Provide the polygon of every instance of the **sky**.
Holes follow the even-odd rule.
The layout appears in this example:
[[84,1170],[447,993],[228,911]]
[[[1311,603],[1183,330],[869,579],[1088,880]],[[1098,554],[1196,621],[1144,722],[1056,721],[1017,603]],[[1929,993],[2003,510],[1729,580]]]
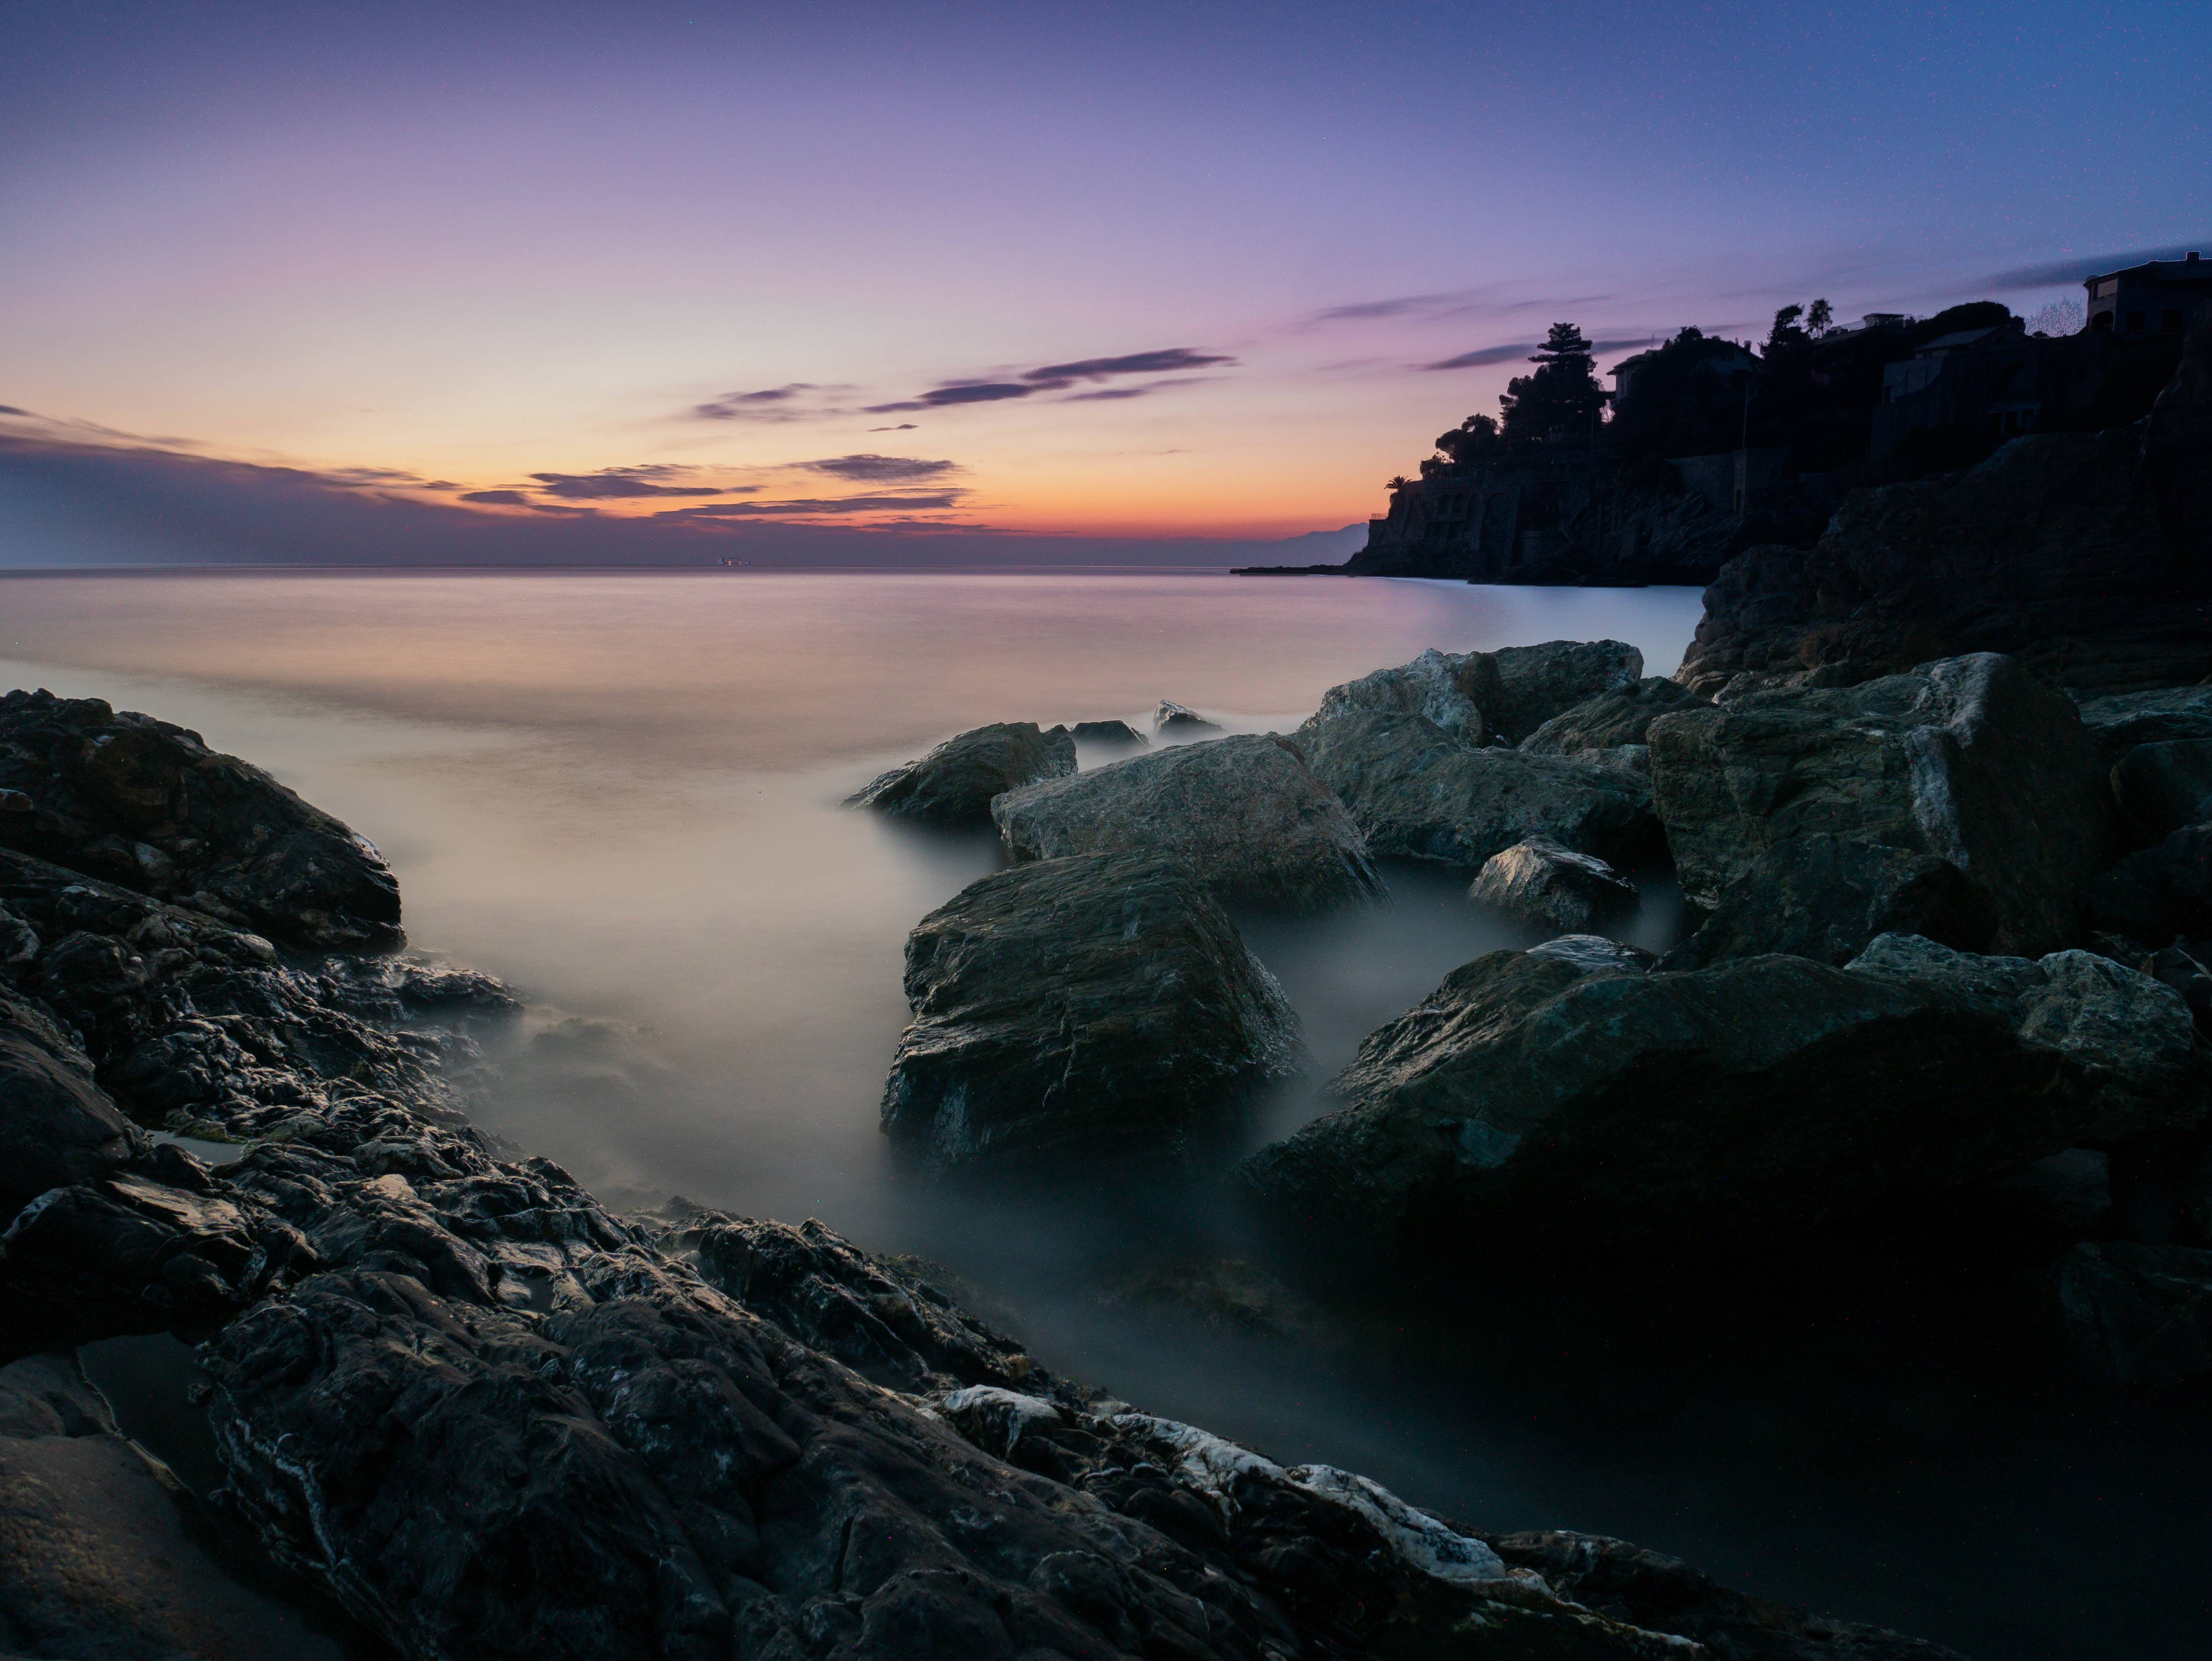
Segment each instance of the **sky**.
[[124,3],[15,3],[0,43],[0,565],[191,559],[682,559],[763,554],[830,560],[893,542],[922,559],[1085,542],[1103,551],[1295,538],[1362,522],[1444,428],[1486,410],[1550,322],[1577,321],[1609,362],[1682,325],[1756,338],[1778,305],[1826,296],[1842,318],[1996,297],[2025,313],[2129,257],[2212,244],[2212,8],[2199,0],[1943,4],[1529,0],[1516,3],[841,6]]

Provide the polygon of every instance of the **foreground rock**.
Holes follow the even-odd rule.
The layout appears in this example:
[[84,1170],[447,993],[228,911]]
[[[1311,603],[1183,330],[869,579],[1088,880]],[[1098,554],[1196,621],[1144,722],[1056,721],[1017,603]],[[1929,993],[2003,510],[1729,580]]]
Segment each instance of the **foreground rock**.
[[1073,728],[1073,736],[1078,744],[1088,743],[1105,747],[1120,747],[1132,749],[1149,747],[1149,739],[1125,721],[1115,720],[1077,722]]
[[962,825],[988,823],[994,797],[1041,780],[1071,776],[1076,770],[1075,739],[1064,727],[1042,731],[1035,722],[994,724],[963,733],[942,743],[920,758],[883,775],[847,800],[845,803],[935,824]]
[[2144,422],[2100,433],[2030,435],[2010,441],[1981,465],[1949,478],[1850,494],[1813,550],[1756,547],[1729,563],[1706,593],[1705,617],[1676,678],[1699,692],[1793,681],[1834,686],[1893,673],[1933,658],[1986,651],[2015,654],[2051,683],[2111,693],[2202,681],[2212,673],[2212,320],[2191,332],[2175,376]]
[[1767,848],[1720,897],[1719,904],[1692,937],[1667,954],[1662,965],[1669,970],[1702,969],[1729,959],[1781,952],[1839,966],[1856,957],[1881,934],[1893,933],[1919,935],[1967,952],[1987,950],[1995,925],[1990,899],[1947,859],[1842,836],[1806,833]]
[[337,820],[310,806],[258,768],[209,749],[198,734],[143,715],[116,712],[104,702],[18,691],[0,697],[0,847],[37,855],[295,945],[381,949],[400,942],[397,883],[374,848]]
[[2126,1385],[2166,1385],[2212,1378],[2212,1250],[2116,1242],[2087,1242],[2075,1246],[2062,1258],[2055,1271],[2057,1301],[2076,1354],[2091,1370]]
[[1142,854],[1171,858],[1230,903],[1304,910],[1370,896],[1382,889],[1364,839],[1344,806],[1291,747],[1272,735],[1243,735],[1170,746],[1079,775],[1010,792],[991,809],[1012,857],[1023,861],[1099,854]]
[[1640,651],[1625,642],[1555,641],[1538,645],[1454,654],[1431,649],[1408,663],[1331,689],[1307,729],[1316,730],[1343,716],[1361,713],[1416,714],[1468,745],[1518,744],[1563,712],[1604,695],[1623,693],[1637,686],[1644,666]]
[[[0,893],[17,921],[4,977],[43,1019],[37,1041],[106,1113],[248,1144],[234,1164],[205,1170],[174,1146],[94,1143],[94,1167],[0,1217],[0,1337],[11,1354],[145,1323],[199,1339],[227,1510],[274,1563],[325,1586],[380,1641],[410,1661],[628,1661],[629,1658],[1468,1658],[1509,1652],[1527,1661],[1716,1654],[1928,1658],[1927,1646],[1755,1604],[1618,1543],[1579,1536],[1495,1541],[1411,1507],[1360,1476],[1322,1466],[1284,1467],[1194,1428],[1133,1411],[1052,1373],[902,1267],[866,1256],[817,1224],[793,1228],[694,1212],[667,1221],[609,1215],[553,1164],[501,1159],[459,1117],[452,1074],[472,1054],[465,1032],[435,1025],[507,1007],[494,988],[453,971],[390,963],[283,965],[262,940],[48,863],[0,859]],[[272,1629],[222,1605],[220,1583],[173,1539],[75,1533],[120,1452],[94,1417],[50,1380],[0,1378],[5,1643],[33,1653],[168,1653],[162,1646],[181,1628],[144,1618],[150,1602],[185,1597],[190,1634],[171,1646],[252,1658]],[[0,1152],[13,1159],[52,1116],[0,1092]],[[87,1540],[101,1561],[70,1569],[59,1624],[37,1577]],[[20,1443],[68,1444],[37,1469],[15,1464]],[[1116,885],[1182,884],[1187,907],[1209,904],[1185,879],[1133,875]],[[1589,1589],[1590,1603],[1560,1595],[1530,1563]],[[990,880],[1051,881],[1050,866]],[[269,1652],[312,1656],[304,1635]]]
[[1669,678],[1647,677],[1626,686],[1604,691],[1547,720],[1518,745],[1529,753],[1563,755],[1586,760],[1621,764],[1625,751],[1636,751],[1647,745],[1650,725],[1658,717],[1678,710],[1702,706],[1710,702]]
[[2112,786],[2122,815],[2132,837],[2140,843],[2152,843],[2184,827],[2212,820],[2212,739],[2148,743],[2135,746],[2112,769]]
[[1200,885],[1167,861],[1087,855],[1027,865],[981,879],[918,924],[907,946],[906,991],[915,1018],[901,1040],[883,1099],[883,1125],[896,1146],[939,1167],[1090,1149],[1158,1154],[1231,1115],[1249,1089],[1295,1068],[1298,1025],[1274,980],[1245,948],[1234,924]]
[[1492,906],[1519,920],[1574,934],[1589,932],[1593,926],[1632,915],[1641,905],[1639,891],[1601,861],[1540,838],[1519,843],[1492,857],[1482,867],[1468,892],[1470,900]]
[[1996,950],[2040,952],[2074,943],[2089,883],[2118,851],[2116,823],[2103,768],[2072,704],[2008,657],[1978,654],[1847,688],[1753,693],[1722,707],[1666,715],[1650,726],[1653,792],[1686,895],[1711,906],[1769,849],[1802,835],[1830,834],[1948,859],[1990,899]]
[[2088,898],[2089,918],[2095,927],[2154,947],[2169,946],[2179,937],[2212,938],[2212,823],[2179,829],[2155,845],[2128,855],[2092,885]]
[[1335,1086],[1349,1104],[1248,1160],[1243,1179],[1278,1212],[1310,1226],[1411,1249],[1474,1236],[1577,1253],[1643,1239],[1684,1241],[1765,1227],[1800,1228],[1848,1213],[1895,1189],[1960,1183],[2071,1147],[2198,1123],[2205,1113],[2203,1062],[2182,998],[2148,977],[2080,951],[2033,960],[1960,954],[1914,937],[1888,935],[1845,970],[1771,955],[1684,974],[1581,968],[1558,957],[1495,952],[1455,971],[1429,999],[1370,1036]]
[[1171,701],[1162,700],[1153,717],[1155,731],[1177,740],[1200,737],[1223,731],[1219,724],[1208,720],[1194,710]]

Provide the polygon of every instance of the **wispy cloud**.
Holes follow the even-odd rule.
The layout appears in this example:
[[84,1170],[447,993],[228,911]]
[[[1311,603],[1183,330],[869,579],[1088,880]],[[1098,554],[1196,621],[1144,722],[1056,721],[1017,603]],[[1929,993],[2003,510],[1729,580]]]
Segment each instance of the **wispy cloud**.
[[874,433],[917,430],[917,424],[913,423],[902,423],[895,424],[868,429],[869,433]]
[[682,496],[705,496],[748,493],[758,487],[732,487],[717,484],[678,484],[662,482],[670,478],[688,476],[698,470],[675,464],[647,464],[605,468],[588,474],[537,472],[531,475],[544,494],[564,500],[589,500]]
[[656,517],[667,520],[721,520],[799,515],[835,515],[944,509],[957,506],[968,493],[963,490],[952,489],[933,493],[889,493],[834,498],[806,498],[715,504],[667,510]]
[[1177,371],[1233,365],[1238,361],[1232,356],[1185,346],[1049,364],[1023,372],[1015,378],[977,377],[946,381],[909,399],[867,407],[867,414],[941,409],[1026,398],[1042,393],[1064,391],[1081,384],[1127,375],[1161,374]]
[[799,469],[854,482],[889,484],[943,478],[962,470],[951,460],[901,458],[864,453],[794,464]]
[[727,422],[781,423],[805,419],[822,412],[799,407],[804,395],[825,389],[814,383],[788,383],[775,387],[726,392],[692,406],[689,413],[697,419]]
[[522,491],[513,490],[487,490],[465,493],[459,498],[462,502],[489,505],[520,507],[530,506],[530,500]]
[[[2064,259],[2010,268],[1986,275],[1972,285],[1976,289],[2005,291],[2081,283],[2090,277],[2145,263],[2183,259],[2190,250],[2190,245],[2177,244],[2166,246],[2105,252],[2098,255]],[[2200,252],[2212,246],[2212,235],[2194,245]]]

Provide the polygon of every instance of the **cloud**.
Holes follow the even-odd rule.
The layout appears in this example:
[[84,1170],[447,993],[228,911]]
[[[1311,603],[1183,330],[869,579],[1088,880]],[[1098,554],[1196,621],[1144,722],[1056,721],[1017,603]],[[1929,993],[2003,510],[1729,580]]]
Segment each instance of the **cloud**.
[[[2021,289],[2081,283],[2090,277],[2154,261],[2180,260],[2191,250],[2185,243],[2168,246],[2111,252],[2087,258],[2068,259],[2011,268],[1985,276],[1972,285],[1976,291]],[[2209,237],[2196,245],[2200,251],[2212,242]]]
[[[1523,342],[1475,350],[1443,361],[1417,366],[1425,371],[1445,371],[1492,365],[1528,356],[1539,348],[1540,342]],[[1626,339],[1599,339],[1589,344],[1592,355],[1601,355],[1651,344],[1645,336]]]
[[717,485],[680,485],[659,483],[660,479],[688,474],[696,470],[673,464],[647,464],[624,467],[608,467],[589,474],[535,472],[531,475],[546,494],[565,501],[676,496],[703,496],[746,493],[746,490]]
[[1025,398],[1040,393],[1066,390],[1082,382],[1127,374],[1145,374],[1234,364],[1235,357],[1180,346],[1121,356],[1066,362],[1030,369],[1014,380],[981,377],[945,382],[910,399],[866,407],[866,413],[888,413],[928,410]]
[[512,490],[489,490],[465,493],[459,499],[464,502],[495,505],[523,507],[530,505],[528,497],[520,491]]
[[14,406],[0,405],[0,415],[29,417],[33,412]]
[[1395,317],[1432,313],[1449,306],[1457,306],[1469,300],[1482,290],[1471,289],[1399,297],[1335,306],[1311,313],[1306,320],[1309,325],[1376,320]]
[[904,423],[866,429],[871,433],[917,430],[917,423]]
[[836,498],[809,498],[717,504],[668,510],[656,517],[665,520],[724,520],[785,515],[836,514],[940,509],[956,507],[968,492],[962,489],[951,489],[933,493],[890,493]]
[[1173,348],[1110,357],[1084,360],[1044,367],[1028,372],[1024,379],[1036,383],[1065,383],[1083,380],[1095,380],[1125,374],[1158,374],[1234,364],[1237,360],[1229,356],[1207,353],[1188,348]]
[[794,464],[798,468],[854,482],[887,483],[914,481],[940,478],[960,471],[958,465],[950,460],[898,458],[866,453]]
[[1165,379],[1139,386],[1106,388],[1072,394],[1058,402],[1116,401],[1143,397],[1161,391],[1204,383],[1218,377],[1192,376]]
[[785,422],[806,418],[811,412],[790,407],[802,394],[823,389],[813,383],[788,383],[782,386],[751,391],[732,391],[692,406],[689,413],[693,418],[716,421]]

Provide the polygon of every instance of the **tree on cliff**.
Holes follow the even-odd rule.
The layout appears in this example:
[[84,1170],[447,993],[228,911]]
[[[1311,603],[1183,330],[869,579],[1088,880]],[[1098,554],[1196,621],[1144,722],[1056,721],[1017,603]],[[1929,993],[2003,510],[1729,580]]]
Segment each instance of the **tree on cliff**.
[[1595,375],[1591,345],[1575,324],[1553,324],[1545,343],[1528,361],[1537,366],[1528,375],[1514,377],[1500,399],[1501,436],[1509,447],[1548,444],[1587,446],[1591,441],[1598,413],[1606,397]]
[[1454,465],[1493,457],[1500,447],[1498,422],[1487,415],[1469,416],[1459,427],[1442,435],[1435,441],[1435,448],[1444,465]]

